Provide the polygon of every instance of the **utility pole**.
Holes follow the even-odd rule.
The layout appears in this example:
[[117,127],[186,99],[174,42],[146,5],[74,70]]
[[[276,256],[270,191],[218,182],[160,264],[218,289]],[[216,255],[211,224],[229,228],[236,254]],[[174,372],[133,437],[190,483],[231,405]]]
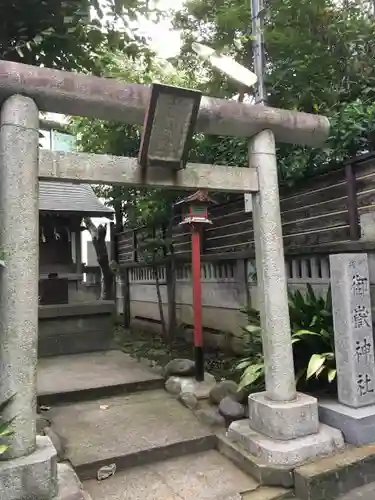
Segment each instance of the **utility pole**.
[[252,30],[253,44],[254,72],[258,79],[255,100],[256,104],[266,104],[266,92],[264,82],[265,61],[264,40],[264,17],[265,9],[263,0],[252,0]]

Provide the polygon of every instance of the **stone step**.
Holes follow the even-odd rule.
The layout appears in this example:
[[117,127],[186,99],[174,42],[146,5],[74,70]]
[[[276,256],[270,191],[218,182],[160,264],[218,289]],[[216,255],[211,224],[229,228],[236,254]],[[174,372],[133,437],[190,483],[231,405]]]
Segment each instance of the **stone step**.
[[99,468],[105,465],[116,464],[117,471],[166,459],[213,449],[216,445],[216,437],[211,430],[202,425],[193,414],[163,390],[152,390],[143,392],[53,407],[47,417],[52,420],[52,429],[60,436],[65,448],[65,459],[70,461],[81,480],[95,478]]
[[373,500],[375,496],[375,482],[374,482],[361,487],[354,490],[352,490],[348,493],[339,497],[337,500]]
[[326,457],[293,469],[263,463],[245,451],[240,444],[234,443],[223,434],[219,434],[217,447],[219,451],[242,470],[256,479],[262,485],[284,486],[286,488],[295,488],[295,494],[285,492],[285,500],[373,500],[375,496],[375,445],[370,445],[359,448],[349,447],[342,452],[330,457]]
[[241,500],[292,500],[293,498],[291,491],[288,489],[277,487],[260,486],[259,488],[254,491],[241,494]]
[[[369,445],[358,448],[348,448],[342,452],[330,457],[323,458],[295,469],[294,473],[295,479],[295,493],[299,500],[352,500],[352,491],[369,484],[375,482],[375,445]],[[374,490],[372,490],[372,498],[375,498]],[[357,496],[358,500],[362,496]]]
[[59,356],[40,359],[38,363],[37,384],[39,405],[51,405],[79,401],[90,400],[133,392],[162,388],[164,383],[163,378],[158,374],[121,351],[113,350],[104,352]]
[[231,462],[215,450],[204,452],[190,455],[145,466],[137,467],[116,473],[111,477],[100,482],[93,480],[84,481],[84,487],[93,500],[231,500],[240,500],[244,498],[248,500],[277,500],[282,497],[273,495],[263,496],[258,495],[259,484],[234,466]]

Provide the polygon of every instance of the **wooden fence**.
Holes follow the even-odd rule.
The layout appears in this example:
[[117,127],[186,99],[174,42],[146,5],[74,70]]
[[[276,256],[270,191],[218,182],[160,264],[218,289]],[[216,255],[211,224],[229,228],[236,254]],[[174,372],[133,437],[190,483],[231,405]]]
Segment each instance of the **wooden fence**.
[[[329,254],[344,252],[365,252],[369,254],[371,284],[375,288],[375,158],[371,155],[366,155],[338,170],[310,180],[305,184],[288,191],[285,187],[281,192],[281,210],[286,261],[286,273],[289,289],[305,290],[308,282],[319,295],[327,291],[330,277],[329,264]],[[244,344],[243,329],[246,319],[239,311],[248,303],[257,308],[259,302],[258,289],[256,281],[252,220],[251,213],[244,213],[244,201],[242,196],[229,203],[216,206],[211,209],[212,226],[205,229],[202,256],[203,322],[209,342],[224,347],[222,343],[239,352]],[[121,272],[121,283],[117,285],[118,312],[123,312],[126,325],[136,321],[146,322],[146,326],[152,329],[160,327],[160,319],[156,292],[154,271],[145,263],[140,261],[137,241],[142,235],[140,229],[129,230],[117,235],[118,246],[117,251]],[[193,321],[190,256],[190,234],[176,224],[173,233],[174,258],[167,256],[158,266],[164,312],[171,330],[182,324],[191,326]]]
[[[375,159],[373,155],[363,155],[342,168],[304,182],[305,183],[292,189],[282,188],[280,195],[280,201],[284,247],[286,251],[311,246],[316,246],[360,239],[360,220],[362,215],[375,210]],[[253,255],[254,251],[254,236],[252,214],[244,212],[244,198],[242,194],[235,200],[228,203],[215,206],[210,209],[211,226],[204,229],[202,253],[207,256],[222,254],[223,258],[230,258],[230,253],[244,252]],[[137,241],[142,232],[142,227],[134,230],[128,230],[118,235],[118,255],[120,265],[138,261]],[[177,215],[172,237],[174,255],[186,258],[190,251],[190,234],[186,227],[178,225]]]

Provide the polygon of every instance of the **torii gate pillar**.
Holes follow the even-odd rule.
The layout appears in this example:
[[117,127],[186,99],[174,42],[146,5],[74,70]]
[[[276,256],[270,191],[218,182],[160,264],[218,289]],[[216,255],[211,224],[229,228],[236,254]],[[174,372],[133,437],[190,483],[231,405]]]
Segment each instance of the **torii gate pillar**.
[[296,392],[287,290],[280,209],[275,140],[273,132],[269,130],[264,130],[251,139],[249,147],[249,166],[256,169],[258,174],[259,192],[253,195],[253,218],[257,274],[260,302],[260,315],[262,331],[262,340],[265,368],[265,378],[266,392],[249,395],[249,419],[232,423],[228,431],[228,437],[240,442],[249,452],[265,462],[277,465],[294,466],[319,455],[330,454],[344,447],[344,442],[341,431],[319,424],[317,398]]

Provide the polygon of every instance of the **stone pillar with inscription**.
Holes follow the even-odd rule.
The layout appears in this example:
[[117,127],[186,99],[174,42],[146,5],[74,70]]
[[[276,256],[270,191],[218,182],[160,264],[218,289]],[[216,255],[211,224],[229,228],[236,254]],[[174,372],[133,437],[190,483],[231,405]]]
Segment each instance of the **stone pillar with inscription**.
[[359,254],[338,254],[330,256],[332,299],[335,341],[335,352],[337,372],[338,401],[326,400],[320,401],[319,410],[321,420],[328,424],[341,430],[347,442],[351,444],[363,444],[375,442],[375,366],[370,291],[370,285],[367,253]]

